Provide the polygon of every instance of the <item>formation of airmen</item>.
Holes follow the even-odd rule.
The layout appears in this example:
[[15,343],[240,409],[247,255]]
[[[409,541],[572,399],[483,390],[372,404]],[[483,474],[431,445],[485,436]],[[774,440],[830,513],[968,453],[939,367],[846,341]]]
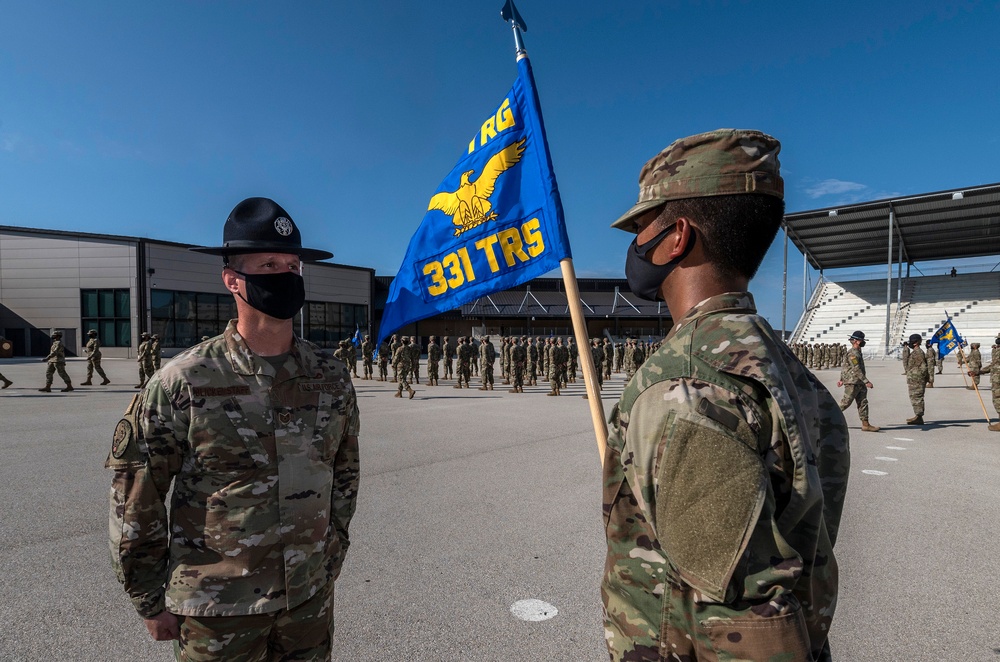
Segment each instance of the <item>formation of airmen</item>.
[[805,367],[812,369],[828,369],[841,367],[846,357],[849,348],[844,345],[832,343],[794,343],[790,346],[794,354]]
[[[548,336],[499,336],[499,348],[487,334],[477,340],[471,336],[445,337],[430,336],[427,348],[427,386],[439,386],[443,362],[444,379],[457,381],[453,388],[471,388],[472,376],[480,376],[479,390],[495,390],[494,370],[498,357],[502,384],[510,387],[510,393],[524,393],[524,386],[537,386],[539,381],[550,383],[549,396],[559,396],[567,383],[577,383],[580,352],[572,337]],[[396,383],[398,387],[396,397],[402,397],[404,390],[412,400],[414,393],[410,383],[420,384],[420,360],[424,351],[417,337],[396,334],[383,341],[377,352],[378,376],[374,377],[371,369],[374,363],[374,345],[367,334],[362,345],[362,358],[364,365],[364,379]],[[630,378],[659,344],[629,338],[619,343],[593,338],[591,342],[591,355],[597,368],[600,384],[614,372],[623,372]],[[353,346],[349,340],[341,341],[341,350],[349,365],[355,365],[348,348]]]

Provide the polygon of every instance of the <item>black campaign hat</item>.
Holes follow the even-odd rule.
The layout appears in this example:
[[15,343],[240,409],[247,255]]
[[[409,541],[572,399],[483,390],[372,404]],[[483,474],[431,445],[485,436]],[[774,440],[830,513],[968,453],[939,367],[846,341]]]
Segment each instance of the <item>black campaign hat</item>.
[[202,253],[225,256],[239,254],[269,252],[296,254],[303,260],[313,261],[331,258],[334,254],[323,250],[302,248],[300,231],[287,212],[270,198],[254,197],[242,201],[234,208],[225,223],[223,234],[223,247],[196,247],[189,250]]
[[909,344],[913,345],[913,344],[922,342],[922,338],[920,334],[913,333],[909,338]]
[[865,341],[865,336],[864,332],[860,331],[854,331],[848,340],[856,340]]

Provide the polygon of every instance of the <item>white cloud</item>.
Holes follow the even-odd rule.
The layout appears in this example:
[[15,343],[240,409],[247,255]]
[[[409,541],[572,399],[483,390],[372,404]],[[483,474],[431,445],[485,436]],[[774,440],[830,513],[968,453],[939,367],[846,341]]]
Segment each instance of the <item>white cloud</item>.
[[835,179],[825,179],[807,188],[805,192],[813,199],[829,195],[839,195],[851,192],[863,191],[868,188],[865,184]]

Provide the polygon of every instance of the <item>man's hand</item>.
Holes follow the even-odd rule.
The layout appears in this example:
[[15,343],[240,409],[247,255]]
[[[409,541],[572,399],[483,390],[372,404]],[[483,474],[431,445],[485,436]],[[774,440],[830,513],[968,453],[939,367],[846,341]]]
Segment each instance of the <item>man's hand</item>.
[[869,389],[873,389],[873,384],[869,381],[870,382],[866,382],[866,387]]
[[158,641],[165,641],[178,639],[179,635],[179,626],[177,617],[168,611],[164,611],[151,618],[144,619],[144,623],[153,640]]
[[843,384],[842,380],[838,380],[837,384],[838,388],[843,386]]

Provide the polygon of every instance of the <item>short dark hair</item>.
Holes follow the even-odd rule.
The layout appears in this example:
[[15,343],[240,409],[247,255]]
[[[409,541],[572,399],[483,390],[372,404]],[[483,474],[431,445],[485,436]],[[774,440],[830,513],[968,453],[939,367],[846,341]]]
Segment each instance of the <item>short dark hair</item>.
[[784,213],[784,200],[771,195],[757,194],[735,194],[730,195],[702,197],[667,201],[655,222],[659,228],[664,228],[681,216],[691,219],[699,229],[706,257],[726,276],[742,276],[750,279],[755,275],[780,226]]

